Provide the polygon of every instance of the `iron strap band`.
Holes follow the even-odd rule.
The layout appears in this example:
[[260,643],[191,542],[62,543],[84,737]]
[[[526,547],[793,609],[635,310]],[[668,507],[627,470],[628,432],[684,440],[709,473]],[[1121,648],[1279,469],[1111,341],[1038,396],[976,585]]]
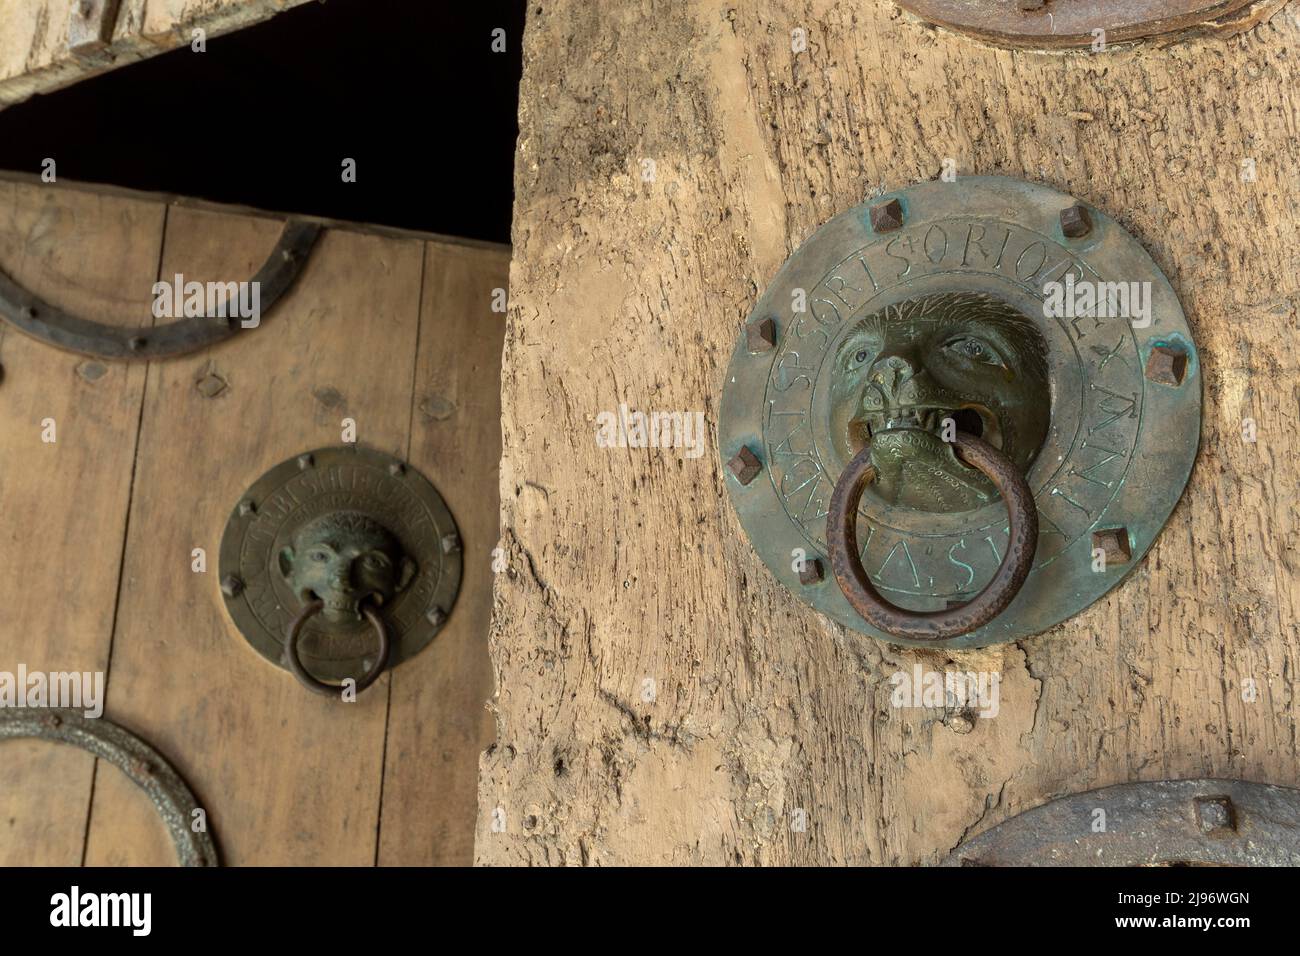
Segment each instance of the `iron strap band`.
[[197,799],[181,777],[154,748],[126,729],[103,718],[88,718],[80,710],[64,708],[43,709],[3,708],[0,712],[0,739],[36,738],[71,744],[113,764],[146,792],[159,812],[173,840],[180,865],[188,867],[214,867],[220,865],[215,845],[207,830],[194,831],[194,811],[200,808]]
[[945,862],[944,866],[1300,866],[1300,790],[1252,782],[1210,778],[1126,783],[1061,797],[1014,816],[959,845]]
[[[102,359],[135,361],[173,357],[217,344],[243,331],[238,318],[191,317],[155,327],[131,327],[110,325],[72,315],[40,299],[0,270],[0,317],[25,333],[58,348]],[[291,286],[301,271],[321,231],[321,226],[312,222],[292,220],[287,222],[272,252],[250,281],[259,285],[261,311],[266,314]]]
[[1008,508],[1009,539],[1006,553],[989,583],[968,602],[935,611],[908,611],[885,600],[872,583],[859,554],[856,529],[857,511],[864,489],[877,478],[877,471],[871,460],[872,445],[870,440],[845,468],[835,486],[827,520],[827,542],[834,576],[850,605],[871,625],[891,635],[917,640],[944,640],[971,632],[992,620],[1008,606],[1029,576],[1037,546],[1038,516],[1031,488],[1014,463],[993,446],[960,430],[952,443],[960,458],[986,475],[998,489]]

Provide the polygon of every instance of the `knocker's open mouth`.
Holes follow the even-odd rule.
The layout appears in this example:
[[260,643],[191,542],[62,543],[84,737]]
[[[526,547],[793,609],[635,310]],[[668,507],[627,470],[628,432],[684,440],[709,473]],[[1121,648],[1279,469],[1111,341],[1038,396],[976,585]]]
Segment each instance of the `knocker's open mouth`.
[[365,590],[341,589],[326,589],[323,594],[314,589],[305,589],[299,596],[303,605],[319,601],[327,618],[331,620],[354,620],[359,621],[363,619],[363,606],[367,604],[375,608],[381,608],[385,603],[385,595],[378,589]]
[[1002,445],[1001,428],[994,413],[985,407],[972,405],[956,408],[946,405],[915,405],[906,404],[894,406],[883,411],[871,411],[862,413],[857,420],[864,429],[866,437],[874,437],[888,431],[915,429],[942,435],[946,421],[951,420],[955,430],[980,438],[1000,449]]
[[869,435],[874,436],[884,431],[899,429],[918,429],[934,432],[941,430],[943,419],[953,417],[953,410],[945,407],[933,406],[907,405],[894,407],[881,412],[869,413],[862,417]]

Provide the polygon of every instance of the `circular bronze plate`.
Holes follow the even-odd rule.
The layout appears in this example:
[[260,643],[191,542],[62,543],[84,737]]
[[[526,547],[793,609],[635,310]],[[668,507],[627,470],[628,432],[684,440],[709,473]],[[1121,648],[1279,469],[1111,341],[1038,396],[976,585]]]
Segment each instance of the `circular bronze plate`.
[[1122,784],[1060,798],[1010,819],[959,846],[943,864],[951,866],[1300,866],[1300,789],[1214,778]]
[[[300,526],[330,511],[359,511],[379,521],[398,538],[404,552],[415,560],[416,572],[409,584],[381,609],[392,639],[391,668],[423,649],[436,636],[456,600],[463,568],[457,527],[442,497],[425,477],[389,454],[353,446],[323,448],[279,463],[255,482],[234,507],[223,534],[219,565],[225,605],[240,632],[261,655],[282,668],[286,629],[303,607],[280,573],[278,556]],[[319,615],[305,626],[299,647],[302,662],[311,674],[324,680],[360,679],[369,667],[376,643],[371,625],[362,618],[349,625],[329,624]]]
[[1018,0],[896,0],[900,7],[926,20],[996,44],[1043,49],[1091,48],[1099,36],[1093,31],[1103,30],[1107,45],[1187,31],[1233,33],[1250,27],[1285,4],[1286,0],[1044,0],[1031,9],[1022,9]]
[[[828,570],[825,524],[833,489],[850,455],[832,439],[838,414],[830,401],[837,352],[860,319],[918,297],[957,292],[990,296],[1032,321],[1045,342],[1051,425],[1026,474],[1039,512],[1039,538],[1033,570],[1012,604],[987,626],[935,646],[978,647],[1037,634],[1078,613],[1119,583],[1146,552],[1183,492],[1196,454],[1200,427],[1201,379],[1199,361],[1180,305],[1167,280],[1139,244],[1112,219],[1090,206],[1091,230],[1079,239],[1064,236],[1060,213],[1077,201],[1047,187],[1001,176],[922,183],[843,213],[818,230],[786,263],[755,306],[747,331],[769,319],[775,324],[772,347],[743,333],[730,361],[721,404],[718,447],[724,463],[748,449],[760,471],[746,483],[729,467],[725,480],[742,524],[759,555],[781,582],[803,601],[853,629],[897,644],[917,643],[876,632],[853,612]],[[858,540],[864,566],[885,599],[910,610],[936,610],[969,599],[991,578],[1006,548],[1007,515],[1000,499],[965,511],[937,512],[895,505],[866,494],[859,508]],[[1140,328],[1121,316],[1044,318],[1045,285],[1080,280],[1145,284],[1150,303],[1149,324]],[[902,225],[877,233],[871,224],[870,208],[898,200]],[[823,562],[822,579],[795,571],[798,550]],[[1162,371],[1162,356],[1177,354],[1175,384]],[[1107,553],[1105,570],[1094,571],[1094,548]]]

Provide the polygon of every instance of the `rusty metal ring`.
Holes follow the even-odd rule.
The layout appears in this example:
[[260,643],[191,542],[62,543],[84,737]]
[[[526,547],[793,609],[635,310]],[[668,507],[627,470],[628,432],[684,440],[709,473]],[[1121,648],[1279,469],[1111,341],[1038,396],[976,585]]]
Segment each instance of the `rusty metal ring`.
[[[303,665],[299,657],[297,647],[302,628],[308,620],[323,609],[324,603],[318,599],[307,604],[291,623],[287,631],[284,654],[287,667],[308,690],[327,696],[338,696],[344,685],[324,682],[310,674]],[[378,635],[379,641],[379,650],[375,660],[365,675],[356,682],[355,690],[358,694],[374,683],[387,667],[391,646],[389,631],[379,614],[368,604],[363,603],[360,609]]]
[[186,867],[214,867],[219,865],[217,850],[211,835],[206,829],[195,830],[195,812],[201,808],[192,790],[156,749],[128,730],[104,718],[91,718],[75,708],[32,709],[26,708],[0,708],[0,740],[30,738],[54,741],[78,747],[114,765],[147,793],[164,822],[175,846],[179,864]]
[[[97,358],[128,361],[170,358],[217,344],[244,331],[240,321],[230,318],[190,317],[158,326],[133,327],[110,325],[72,315],[44,301],[0,270],[0,318],[27,334],[55,347]],[[319,223],[301,220],[288,220],[273,250],[250,281],[259,285],[262,319],[292,285],[303,268],[322,229]]]
[[952,443],[960,459],[987,475],[999,492],[1008,509],[1009,537],[1007,551],[989,583],[969,601],[938,611],[909,611],[887,602],[873,585],[861,561],[857,540],[856,520],[859,503],[866,488],[878,475],[872,462],[870,440],[843,471],[834,488],[827,521],[827,540],[833,573],[848,602],[865,621],[885,633],[914,640],[939,641],[966,634],[988,623],[1009,606],[1029,575],[1036,550],[1038,534],[1038,517],[1033,495],[1025,479],[1013,462],[991,445],[971,435],[958,431]]

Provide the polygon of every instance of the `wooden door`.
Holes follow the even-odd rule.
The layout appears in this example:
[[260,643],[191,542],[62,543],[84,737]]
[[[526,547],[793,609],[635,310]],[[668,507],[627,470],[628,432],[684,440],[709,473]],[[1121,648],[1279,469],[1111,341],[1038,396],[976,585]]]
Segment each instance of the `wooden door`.
[[[471,861],[477,755],[489,743],[487,629],[497,531],[498,387],[504,318],[493,309],[494,291],[506,288],[507,248],[337,223],[324,231],[297,282],[260,328],[210,350],[148,365],[102,362],[57,351],[0,323],[0,600],[9,608],[0,622],[0,670],[106,671],[106,717],[123,724],[157,746],[195,790],[226,864],[439,864]],[[288,673],[265,662],[239,636],[225,613],[216,579],[216,557],[224,522],[245,488],[272,465],[310,448],[339,444],[343,417],[355,419],[359,443],[403,458],[430,479],[451,507],[463,539],[465,563],[459,602],[435,643],[348,704],[308,694]],[[283,222],[274,216],[114,191],[69,188],[24,179],[0,181],[0,269],[51,303],[104,322],[149,325],[154,281],[180,273],[199,282],[251,276],[275,244]],[[78,750],[42,741],[3,743],[7,785],[0,792],[0,863],[16,864],[167,864],[175,858],[167,835],[147,798],[116,769]],[[195,548],[207,552],[206,572],[192,571]],[[52,419],[55,441],[42,440]]]

